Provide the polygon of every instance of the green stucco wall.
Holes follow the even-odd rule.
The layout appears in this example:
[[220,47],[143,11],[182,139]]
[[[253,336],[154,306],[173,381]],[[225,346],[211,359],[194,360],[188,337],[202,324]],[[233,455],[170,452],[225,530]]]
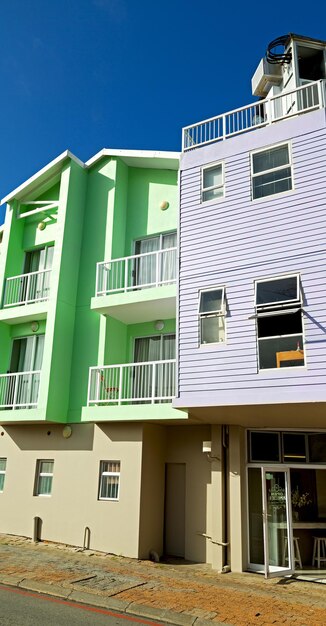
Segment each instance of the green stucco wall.
[[[135,239],[175,230],[177,225],[177,171],[162,169],[131,167],[119,158],[105,157],[88,170],[68,159],[63,163],[62,170],[39,196],[32,196],[40,200],[59,200],[58,210],[50,215],[45,230],[41,231],[36,226],[45,217],[36,215],[16,220],[16,205],[8,209],[0,265],[0,280],[3,285],[4,277],[22,273],[25,252],[53,242],[55,246],[51,278],[50,299],[44,306],[44,320],[40,320],[38,333],[45,332],[45,341],[39,401],[39,414],[51,422],[80,421],[82,408],[87,402],[87,394],[89,367],[98,365],[132,362],[134,337],[158,334],[152,323],[129,325],[91,310],[90,303],[95,294],[96,263],[133,254]],[[31,335],[30,322],[11,325],[0,321],[0,373],[7,372],[13,337]],[[166,320],[163,333],[175,331],[175,320]],[[161,211],[160,204],[165,200],[170,204],[167,210]],[[14,306],[9,315],[15,316]]]

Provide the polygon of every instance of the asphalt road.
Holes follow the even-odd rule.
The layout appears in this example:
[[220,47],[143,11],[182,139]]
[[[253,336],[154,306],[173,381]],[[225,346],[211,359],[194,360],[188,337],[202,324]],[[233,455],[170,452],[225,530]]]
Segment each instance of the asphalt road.
[[26,591],[13,587],[7,587],[0,585],[0,626],[118,626],[143,626],[158,626],[162,623],[116,613],[108,610],[72,602],[48,596]]

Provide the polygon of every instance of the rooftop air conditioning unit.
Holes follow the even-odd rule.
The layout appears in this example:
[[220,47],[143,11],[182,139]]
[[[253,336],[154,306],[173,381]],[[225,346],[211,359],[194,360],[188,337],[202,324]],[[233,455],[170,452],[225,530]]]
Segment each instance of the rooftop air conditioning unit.
[[280,84],[282,80],[282,64],[270,64],[264,57],[260,62],[253,76],[252,81],[252,91],[253,95],[261,97],[266,97],[271,87],[271,86]]

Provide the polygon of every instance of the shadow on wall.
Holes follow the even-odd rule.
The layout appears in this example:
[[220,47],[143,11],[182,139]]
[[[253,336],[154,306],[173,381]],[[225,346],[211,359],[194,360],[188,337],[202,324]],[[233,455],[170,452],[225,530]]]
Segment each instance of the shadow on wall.
[[53,450],[64,451],[93,450],[94,434],[94,424],[74,425],[71,426],[71,435],[67,437],[69,432],[64,424],[60,425],[55,425],[49,424],[47,425],[35,425],[31,428],[25,425],[21,426],[4,426],[0,427],[0,438],[9,437],[20,450]]
[[128,442],[142,442],[143,438],[143,428],[142,424],[134,424],[130,423],[124,424],[97,424],[97,428],[102,431],[109,441],[114,442],[119,442],[123,443]]

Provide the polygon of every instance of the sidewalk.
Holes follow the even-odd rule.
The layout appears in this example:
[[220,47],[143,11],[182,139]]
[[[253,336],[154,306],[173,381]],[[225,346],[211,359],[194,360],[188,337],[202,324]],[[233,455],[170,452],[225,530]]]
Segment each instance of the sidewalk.
[[15,586],[72,600],[182,626],[254,626],[326,626],[326,585],[309,583],[290,579],[274,579],[266,581],[262,576],[251,574],[218,574],[206,565],[184,563],[176,564],[158,564],[147,561],[140,561],[43,542],[36,544],[25,538],[0,535],[0,583]]

